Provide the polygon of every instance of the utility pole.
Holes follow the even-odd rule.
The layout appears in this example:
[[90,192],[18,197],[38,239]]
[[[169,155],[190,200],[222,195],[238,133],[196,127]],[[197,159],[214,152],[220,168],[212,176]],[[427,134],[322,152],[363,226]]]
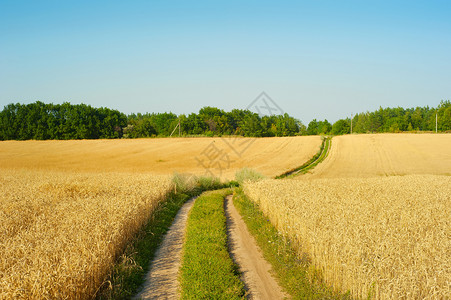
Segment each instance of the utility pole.
[[179,124],[178,122],[179,130],[179,137],[181,137],[181,122],[179,117]]
[[438,115],[436,112],[436,134],[438,130]]
[[179,130],[179,138],[181,135],[181,128],[180,119],[179,119],[177,124],[174,129],[170,135],[171,138],[173,134],[177,128],[178,126]]
[[353,113],[351,113],[351,128],[350,133],[352,136],[353,122]]

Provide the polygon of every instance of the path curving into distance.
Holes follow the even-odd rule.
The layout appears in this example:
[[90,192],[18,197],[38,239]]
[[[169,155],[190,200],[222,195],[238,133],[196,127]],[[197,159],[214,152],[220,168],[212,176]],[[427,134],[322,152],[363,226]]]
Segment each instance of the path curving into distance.
[[323,141],[319,152],[308,161],[301,166],[294,169],[290,171],[286,172],[281,175],[277,176],[276,179],[282,179],[288,177],[293,177],[295,176],[304,174],[308,172],[314,168],[319,164],[326,158],[329,153],[331,147],[332,141],[332,137],[328,136],[323,138]]
[[184,204],[177,214],[173,223],[166,234],[161,245],[157,250],[149,272],[146,277],[146,281],[141,291],[135,297],[135,299],[176,299],[180,298],[179,292],[180,286],[178,279],[179,271],[181,264],[182,250],[185,238],[185,231],[189,212],[193,206],[196,198],[192,198]]
[[[249,299],[283,299],[288,297],[270,273],[271,266],[264,258],[254,238],[249,232],[245,223],[233,204],[232,196],[228,196],[224,201],[230,254],[242,273],[242,279],[247,289],[247,295]],[[156,253],[149,272],[146,277],[146,281],[141,291],[136,295],[134,299],[176,299],[180,298],[179,270],[181,266],[182,249],[184,244],[188,215],[195,202],[195,197],[185,203],[179,211]],[[328,153],[331,145],[331,137],[325,137],[320,152],[302,166],[280,176],[279,178],[298,175],[308,171],[324,160]]]
[[266,299],[270,300],[287,298],[287,296],[277,282],[270,274],[271,266],[264,258],[261,251],[252,235],[248,231],[247,226],[235,207],[232,200],[232,195],[225,198],[225,210],[227,221],[227,226],[230,251],[230,255],[238,266],[242,276],[242,280],[246,286],[249,299]]

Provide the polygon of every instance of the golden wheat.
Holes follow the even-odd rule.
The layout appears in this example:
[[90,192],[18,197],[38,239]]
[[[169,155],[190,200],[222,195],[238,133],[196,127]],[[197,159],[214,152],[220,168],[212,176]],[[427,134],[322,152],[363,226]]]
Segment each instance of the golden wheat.
[[46,171],[12,170],[0,169],[0,299],[82,299],[91,298],[101,284],[113,263],[128,241],[149,218],[156,205],[166,196],[172,185],[170,177],[122,173],[94,174],[84,173],[76,174]]
[[213,175],[225,179],[233,179],[236,171],[245,167],[252,168],[267,176],[274,177],[301,165],[311,158],[319,149],[321,140],[319,136],[264,138],[171,138],[119,140],[25,141],[8,141],[0,142],[0,164],[2,168],[80,172],[108,172],[151,173],[163,175],[171,174],[175,172],[202,175],[206,172],[205,165]]
[[364,135],[347,135],[334,137],[332,141],[332,147],[327,158],[312,171],[308,178],[335,178],[352,177],[357,178],[368,177],[402,175],[422,174],[441,175],[451,175],[451,134],[366,134]]
[[262,210],[279,230],[288,236],[296,245],[300,255],[308,254],[315,266],[321,270],[327,282],[345,291],[349,289],[354,296],[362,298],[372,295],[377,299],[449,299],[451,295],[451,176],[410,175],[380,178],[348,179],[288,180],[284,181],[268,180],[245,184],[245,191],[252,200],[260,204]]

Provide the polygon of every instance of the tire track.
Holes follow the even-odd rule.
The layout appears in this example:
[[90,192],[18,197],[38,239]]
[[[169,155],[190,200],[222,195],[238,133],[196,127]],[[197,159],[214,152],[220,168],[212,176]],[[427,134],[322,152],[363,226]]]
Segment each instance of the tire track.
[[245,223],[236,209],[232,200],[232,195],[225,198],[225,210],[227,221],[227,227],[229,239],[229,252],[232,258],[239,266],[242,273],[242,279],[247,289],[247,294],[249,299],[266,299],[270,300],[287,298],[287,296],[277,282],[270,274],[271,266],[264,258],[254,238],[249,232]]
[[179,299],[179,295],[180,285],[178,279],[179,271],[181,264],[182,251],[185,238],[185,231],[189,212],[193,206],[196,198],[192,198],[184,204],[177,214],[173,223],[166,234],[161,245],[157,250],[149,272],[146,277],[146,281],[142,289],[134,299]]

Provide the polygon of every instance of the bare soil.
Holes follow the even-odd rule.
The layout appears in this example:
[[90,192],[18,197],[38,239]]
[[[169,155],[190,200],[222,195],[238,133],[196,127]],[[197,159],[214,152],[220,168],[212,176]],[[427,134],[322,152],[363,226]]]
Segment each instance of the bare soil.
[[270,274],[271,266],[264,258],[261,251],[254,238],[249,232],[245,223],[236,209],[232,200],[232,196],[228,196],[225,201],[225,207],[227,222],[229,241],[230,253],[235,262],[239,265],[239,268],[242,273],[242,279],[247,289],[249,299],[282,299],[287,298],[287,296],[277,282]]
[[181,297],[179,293],[180,287],[178,279],[181,262],[183,244],[184,244],[187,221],[189,212],[194,204],[195,197],[184,204],[176,216],[174,221],[163,240],[162,244],[157,251],[143,288],[139,294],[134,299],[177,299]]

